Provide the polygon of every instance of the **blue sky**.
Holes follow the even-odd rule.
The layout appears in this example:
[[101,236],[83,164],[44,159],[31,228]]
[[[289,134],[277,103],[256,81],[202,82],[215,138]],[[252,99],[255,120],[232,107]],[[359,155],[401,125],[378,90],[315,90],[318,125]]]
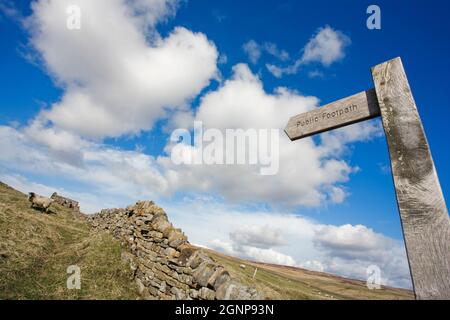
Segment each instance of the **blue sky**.
[[[448,41],[447,2],[377,1],[381,9],[382,30],[368,30],[366,25],[368,1],[217,1],[195,0],[178,2],[171,0],[130,1],[131,16],[120,16],[125,3],[117,0],[105,5],[87,6],[84,1],[71,1],[82,8],[82,25],[80,38],[67,31],[52,30],[60,19],[63,23],[67,17],[52,0],[46,4],[38,1],[33,11],[28,1],[0,1],[1,72],[0,121],[3,156],[0,160],[0,179],[24,191],[34,188],[44,194],[56,190],[79,199],[87,212],[110,206],[124,206],[144,197],[154,199],[164,206],[176,224],[183,228],[193,242],[247,258],[297,265],[362,278],[366,267],[372,262],[384,265],[387,283],[409,287],[402,236],[393,187],[386,144],[379,119],[359,125],[331,136],[342,142],[328,148],[322,158],[315,155],[325,144],[323,135],[289,148],[290,165],[301,188],[301,179],[317,181],[311,188],[317,191],[318,198],[266,198],[271,188],[262,188],[253,194],[247,189],[253,184],[271,184],[283,191],[283,181],[255,178],[249,173],[217,168],[179,172],[165,162],[171,129],[184,125],[189,126],[195,118],[223,128],[236,124],[209,117],[211,112],[228,116],[231,104],[252,101],[285,104],[294,111],[298,100],[298,113],[373,87],[369,67],[401,55],[422,118],[445,197],[449,195],[449,152],[447,147],[449,110],[448,81],[450,47]],[[138,77],[124,75],[112,80],[124,61],[140,55],[146,45],[165,49],[163,57],[174,57],[182,68],[162,67],[163,79],[147,74],[144,65],[158,69],[161,65],[147,60],[133,70]],[[326,51],[303,61],[298,71],[277,77],[266,67],[271,64],[284,69],[305,57],[306,47],[325,29],[336,37]],[[77,113],[80,101],[86,102],[85,110],[97,110],[96,102],[105,104],[109,95],[113,96],[117,89],[117,99],[100,110],[115,110],[110,123],[103,124],[79,120],[87,113]],[[242,105],[233,116],[238,123],[259,113],[256,106]],[[173,38],[196,49],[193,56],[177,57],[178,47],[167,40]],[[344,172],[334,180],[322,175],[333,175],[322,167],[334,160]],[[107,20],[108,12],[119,17],[118,24],[130,22],[129,31],[114,33],[114,22]],[[253,245],[265,234],[273,237],[273,247]],[[316,177],[303,163],[322,166]],[[373,256],[362,258],[357,254],[369,248],[374,250]],[[250,93],[244,90],[251,84],[255,100],[240,98]],[[292,96],[276,95],[279,87],[288,88]],[[350,247],[362,240],[369,243],[353,252]],[[105,45],[83,40],[98,35]],[[151,96],[136,90],[138,86],[157,92]],[[146,38],[146,43],[133,39],[137,33]],[[335,191],[342,195],[338,201],[330,200]],[[189,177],[203,183],[207,187],[198,187]],[[298,226],[300,235],[290,229],[289,225]],[[76,93],[90,100],[75,100]],[[179,26],[185,30],[173,36]],[[242,185],[242,197],[235,195]],[[317,103],[303,97],[316,97]],[[341,45],[333,55],[334,45]],[[247,222],[236,226],[236,220]],[[97,24],[89,24],[93,16]],[[122,43],[113,39],[123,37]]]

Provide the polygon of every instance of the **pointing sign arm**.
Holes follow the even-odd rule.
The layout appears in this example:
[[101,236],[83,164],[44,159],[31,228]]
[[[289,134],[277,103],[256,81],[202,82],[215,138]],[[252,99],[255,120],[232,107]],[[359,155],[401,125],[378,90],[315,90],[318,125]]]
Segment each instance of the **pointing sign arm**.
[[380,116],[380,110],[376,94],[375,89],[361,92],[352,96],[331,103],[318,109],[292,117],[289,121],[285,131],[289,138],[293,141],[327,131]]

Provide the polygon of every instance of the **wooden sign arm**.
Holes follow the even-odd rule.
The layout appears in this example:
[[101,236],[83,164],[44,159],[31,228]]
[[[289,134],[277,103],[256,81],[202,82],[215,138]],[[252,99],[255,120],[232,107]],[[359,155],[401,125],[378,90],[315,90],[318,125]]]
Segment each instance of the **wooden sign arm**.
[[289,138],[293,141],[334,129],[350,125],[359,122],[377,117],[381,115],[376,94],[375,89],[371,89],[331,103],[303,114],[298,115],[291,118],[286,126],[285,131]]

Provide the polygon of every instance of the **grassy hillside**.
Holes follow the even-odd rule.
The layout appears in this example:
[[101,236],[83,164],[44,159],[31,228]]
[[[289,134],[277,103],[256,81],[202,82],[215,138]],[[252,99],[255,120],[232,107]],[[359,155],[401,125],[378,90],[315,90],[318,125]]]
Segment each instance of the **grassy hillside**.
[[[328,274],[290,267],[251,262],[223,255],[213,251],[208,250],[208,253],[217,261],[225,266],[230,271],[231,275],[247,285],[254,286],[263,292],[267,299],[271,299],[276,300],[280,299],[309,300],[345,300],[362,299],[395,300],[414,299],[413,293],[408,290],[384,287],[379,290],[369,290],[365,282],[343,278]],[[258,270],[254,279],[252,278],[256,267]],[[241,264],[245,266],[245,269],[240,268]]]
[[[51,208],[54,214],[47,215],[30,208],[27,196],[5,185],[0,182],[0,299],[138,299],[137,292],[130,268],[121,261],[121,245],[107,233],[92,232],[86,222],[72,211],[55,204]],[[387,288],[380,290],[368,290],[363,282],[341,278],[325,274],[287,267],[256,263],[233,258],[208,250],[212,257],[227,268],[233,276],[245,284],[257,287],[270,299],[413,299],[412,291]],[[81,269],[81,290],[67,290],[66,283],[68,275],[66,271],[69,265],[78,265]],[[254,281],[252,277],[256,266],[259,270]],[[245,269],[240,268],[241,264],[247,265]]]
[[[87,224],[70,210],[54,204],[50,207],[55,214],[46,215],[32,209],[25,195],[5,185],[0,183],[0,299],[137,299],[136,290],[129,267],[121,262],[121,245],[108,234],[93,234]],[[68,290],[66,283],[68,276],[67,267],[71,265],[78,265],[81,269],[81,290]]]

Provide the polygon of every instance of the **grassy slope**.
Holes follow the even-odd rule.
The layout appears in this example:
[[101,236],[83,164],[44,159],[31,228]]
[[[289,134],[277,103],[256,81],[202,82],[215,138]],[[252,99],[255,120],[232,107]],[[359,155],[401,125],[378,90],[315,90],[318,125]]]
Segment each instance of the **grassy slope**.
[[[273,265],[251,262],[223,255],[213,251],[208,250],[210,255],[229,270],[232,276],[238,279],[243,283],[256,287],[260,290],[265,293],[266,298],[275,300],[280,299],[314,300],[357,299],[380,299],[384,300],[409,299],[414,299],[412,291],[385,287],[379,290],[369,290],[364,282],[339,277],[323,273],[309,271],[302,269],[283,266]],[[256,267],[258,270],[254,281],[252,278]],[[246,266],[245,270],[240,267],[242,264]]]
[[[0,183],[0,299],[137,299],[136,289],[131,279],[131,270],[121,262],[121,251],[120,244],[107,234],[92,234],[87,224],[70,210],[64,208],[58,205],[52,205],[51,210],[58,214],[47,215],[32,209],[25,195]],[[66,284],[68,276],[66,270],[69,265],[78,265],[81,269],[81,290],[68,290]]]
[[[0,299],[137,299],[136,289],[128,267],[121,262],[120,256],[121,248],[119,243],[106,233],[92,233],[86,223],[69,210],[57,205],[50,208],[58,214],[46,215],[32,209],[25,195],[0,183]],[[411,291],[389,288],[378,290],[368,290],[363,282],[341,278],[322,273],[312,272],[300,269],[255,263],[225,256],[208,250],[212,257],[227,268],[233,276],[242,282],[262,290],[268,299],[413,299]],[[67,277],[66,270],[69,265],[78,265],[81,269],[81,290],[67,290],[66,285]],[[255,266],[259,270],[254,281],[252,277]],[[245,269],[240,268],[241,263],[247,265]]]

